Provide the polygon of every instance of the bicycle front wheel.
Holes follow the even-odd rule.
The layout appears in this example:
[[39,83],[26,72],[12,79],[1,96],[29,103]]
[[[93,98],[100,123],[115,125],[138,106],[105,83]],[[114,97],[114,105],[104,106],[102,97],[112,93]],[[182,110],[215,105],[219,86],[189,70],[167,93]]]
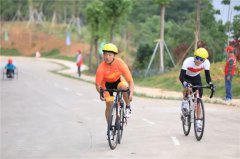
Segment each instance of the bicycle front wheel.
[[204,106],[202,101],[199,97],[197,100],[197,106],[195,107],[194,120],[194,126],[195,136],[198,141],[200,141],[202,139],[204,131],[205,123],[205,117]]
[[[190,132],[191,128],[191,124],[190,120],[191,118],[190,114],[192,113],[188,112],[186,112],[188,113],[184,115],[183,113],[181,116],[181,118],[183,130],[185,136],[188,136]],[[190,101],[189,104],[190,106]]]
[[191,115],[184,116],[182,115],[181,117],[183,129],[184,135],[187,136],[189,135],[191,127],[190,116]]
[[119,135],[118,138],[118,142],[120,145],[122,137],[123,133],[123,130],[126,118],[125,120],[125,113],[123,105],[120,110],[120,117],[119,124],[120,126],[118,132],[119,130],[118,135]]
[[109,145],[112,150],[116,148],[118,143],[118,128],[117,124],[119,119],[118,120],[118,115],[117,115],[118,113],[117,104],[114,103],[111,107],[109,114],[108,121],[108,129],[107,133],[108,137],[108,141]]

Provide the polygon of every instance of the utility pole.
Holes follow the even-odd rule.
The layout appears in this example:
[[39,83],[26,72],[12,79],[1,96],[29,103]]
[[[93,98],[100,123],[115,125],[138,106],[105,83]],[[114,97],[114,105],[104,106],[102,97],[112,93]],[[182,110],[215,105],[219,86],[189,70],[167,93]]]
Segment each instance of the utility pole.
[[165,5],[161,5],[160,8],[161,12],[160,21],[161,19],[160,29],[161,27],[160,32],[160,72],[164,72],[164,27],[165,11]]
[[200,14],[201,0],[197,0],[196,9],[196,24],[195,39],[195,47],[194,47],[196,51],[197,47],[197,42],[199,41],[200,37]]
[[229,43],[230,39],[230,33],[231,19],[231,0],[229,2],[228,13],[227,22],[227,26],[226,24],[228,37],[227,43]]

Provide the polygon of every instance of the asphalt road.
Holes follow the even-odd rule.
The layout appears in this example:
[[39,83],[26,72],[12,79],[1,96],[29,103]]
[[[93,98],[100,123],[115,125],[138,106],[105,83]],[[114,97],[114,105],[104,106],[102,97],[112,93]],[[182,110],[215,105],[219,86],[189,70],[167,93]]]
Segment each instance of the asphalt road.
[[180,117],[180,101],[176,100],[166,100],[150,99],[135,97],[132,103],[133,115],[129,120],[124,132],[122,142],[115,150],[110,150],[106,137],[106,123],[104,115],[105,108],[105,104],[99,100],[99,96],[96,92],[94,85],[77,80],[64,77],[54,74],[48,71],[61,68],[58,64],[30,59],[17,59],[16,62],[19,69],[18,80],[2,80],[1,74],[1,89],[0,93],[1,97],[1,159],[94,159],[109,158],[113,159],[124,158],[132,158],[139,159],[143,158],[182,159],[240,159],[240,108],[220,105],[209,104],[205,104],[206,116],[206,125],[203,138],[200,142],[195,140],[193,129],[187,137],[183,135]]

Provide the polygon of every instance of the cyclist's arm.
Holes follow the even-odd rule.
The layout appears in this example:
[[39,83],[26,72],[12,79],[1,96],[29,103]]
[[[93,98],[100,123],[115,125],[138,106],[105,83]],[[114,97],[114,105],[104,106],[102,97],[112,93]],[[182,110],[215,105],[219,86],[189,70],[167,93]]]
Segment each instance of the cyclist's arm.
[[210,74],[210,70],[205,70],[205,74],[206,80],[208,84],[212,82],[212,80]]
[[99,94],[100,92],[100,87],[101,89],[100,85],[96,85],[98,84],[94,85],[96,86],[96,90],[97,90]]
[[102,85],[103,79],[103,70],[101,66],[102,65],[100,65],[97,70],[96,73],[95,86],[96,84],[96,89],[100,94],[101,83]]
[[206,59],[204,63],[204,66],[205,72],[206,81],[208,84],[212,83],[212,82],[210,74],[210,63],[208,59]]
[[123,74],[124,78],[125,78],[129,85],[130,93],[130,97],[134,96],[133,95],[134,89],[134,83],[131,72],[130,71],[127,65],[121,60],[121,70]]
[[189,82],[186,78],[186,70],[185,69],[181,69],[180,76],[179,74],[179,79],[181,82],[182,83],[186,82],[189,83]]

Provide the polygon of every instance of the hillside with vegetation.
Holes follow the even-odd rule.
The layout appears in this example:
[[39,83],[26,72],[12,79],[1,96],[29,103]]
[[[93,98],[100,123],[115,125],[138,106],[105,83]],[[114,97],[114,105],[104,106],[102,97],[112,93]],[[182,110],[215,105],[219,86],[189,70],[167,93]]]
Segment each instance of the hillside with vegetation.
[[[153,88],[161,88],[161,89],[174,91],[181,92],[182,90],[182,86],[179,80],[180,68],[179,66],[179,68],[175,68],[175,69],[166,73],[158,75],[155,75],[148,77],[135,78],[134,80],[137,85],[150,87]],[[211,64],[211,76],[213,81],[216,86],[215,98],[216,97],[224,98],[225,94],[225,87],[224,74],[224,70],[225,62],[219,62]],[[240,70],[236,70],[236,74],[233,79],[232,84],[233,85],[232,89],[232,93],[234,98],[240,99]],[[206,83],[204,71],[201,72],[202,81],[203,85],[206,85]],[[209,90],[204,90],[204,94],[206,95],[210,93]]]
[[[236,55],[240,58],[240,46],[239,42],[240,32],[240,14],[235,15],[232,20],[224,24],[221,20],[217,21],[214,16],[219,13],[219,9],[214,9],[211,0],[196,0],[189,4],[189,0],[75,0],[71,1],[65,0],[54,1],[44,0],[18,0],[14,1],[1,1],[0,14],[1,12],[1,19],[0,23],[1,27],[0,37],[1,41],[0,51],[1,55],[16,55],[33,56],[36,51],[40,51],[43,56],[72,60],[77,49],[81,49],[84,57],[84,63],[88,65],[90,69],[90,73],[94,73],[98,64],[101,60],[101,45],[107,42],[111,42],[117,45],[120,51],[119,55],[123,58],[131,69],[138,84],[174,90],[180,90],[178,79],[179,69],[185,57],[192,56],[195,48],[198,41],[203,41],[210,55],[209,59],[212,64],[213,79],[218,86],[219,97],[224,94],[223,72],[224,62],[226,58],[225,47],[230,44],[236,48]],[[237,75],[233,82],[235,86],[233,92],[235,97],[239,97],[239,78]],[[67,35],[71,36],[71,45],[66,45]],[[221,0],[224,5],[230,5],[231,0]],[[155,56],[153,56],[157,43],[161,44],[156,52]],[[152,57],[152,62],[146,77],[145,74]],[[240,5],[233,8],[238,12],[240,9]],[[165,50],[158,51],[162,45]]]
[[[34,55],[36,51],[38,51],[44,55],[44,53],[47,53],[52,51],[55,50],[60,54],[68,56],[74,56],[76,52],[76,50],[81,48],[83,52],[89,52],[89,44],[79,41],[77,41],[73,39],[70,46],[65,45],[65,38],[63,34],[60,29],[58,32],[48,32],[42,29],[45,29],[38,26],[30,26],[28,27],[26,22],[4,22],[0,24],[3,29],[2,28],[1,37],[3,38],[1,41],[1,49],[14,49],[18,51],[18,53],[24,56],[30,56]],[[2,55],[7,53],[5,51],[1,51]],[[7,40],[4,40],[4,36],[7,36]],[[6,34],[8,35],[3,35]]]

